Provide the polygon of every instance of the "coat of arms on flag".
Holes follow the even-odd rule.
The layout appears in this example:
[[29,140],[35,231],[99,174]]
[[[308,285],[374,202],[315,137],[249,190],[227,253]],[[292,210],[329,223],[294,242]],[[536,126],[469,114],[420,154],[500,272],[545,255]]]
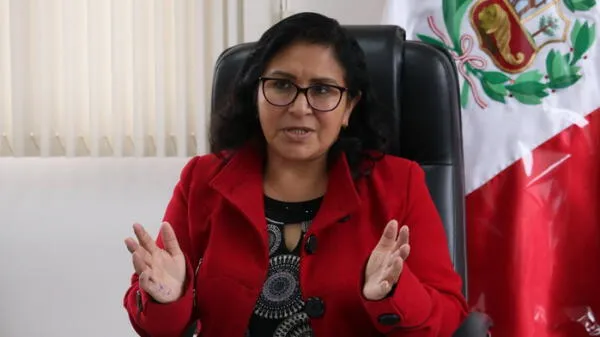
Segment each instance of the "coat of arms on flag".
[[[486,108],[488,99],[503,103],[510,99],[514,99],[520,103],[528,105],[539,105],[547,96],[560,90],[566,90],[580,80],[585,73],[583,61],[587,59],[586,53],[595,42],[596,32],[596,24],[576,15],[590,10],[596,5],[596,0],[457,0],[443,2],[443,16],[448,36],[441,32],[432,16],[428,18],[429,27],[435,36],[423,34],[417,35],[422,41],[440,46],[449,50],[459,62],[458,70],[465,80],[461,89],[461,103],[464,108],[472,96],[480,108]],[[461,31],[463,20],[467,20],[475,33],[475,37]],[[487,54],[487,58],[472,54],[475,44]],[[534,68],[534,61],[540,57],[545,59],[545,67]],[[498,70],[490,70],[488,59]],[[475,81],[479,82],[482,94]]]

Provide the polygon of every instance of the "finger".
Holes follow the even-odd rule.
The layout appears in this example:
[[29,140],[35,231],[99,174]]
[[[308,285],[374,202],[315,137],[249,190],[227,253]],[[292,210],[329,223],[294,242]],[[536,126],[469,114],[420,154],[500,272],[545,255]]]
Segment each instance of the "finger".
[[380,285],[382,293],[383,294],[387,295],[391,291],[392,287],[391,283],[389,281],[385,280],[381,282]]
[[396,242],[398,224],[396,220],[391,220],[386,226],[381,237],[379,242],[378,243],[378,248],[393,248]]
[[182,253],[175,233],[172,227],[168,222],[164,222],[161,228],[162,240],[166,251],[173,256],[178,255]]
[[409,229],[407,225],[403,225],[398,232],[398,238],[395,243],[393,250],[399,250],[401,246],[407,244],[408,242]]
[[410,253],[410,245],[408,244],[403,244],[399,249],[399,255],[402,260],[406,260],[408,257]]
[[133,225],[134,231],[139,242],[141,246],[145,248],[150,254],[152,254],[158,250],[159,250],[154,240],[148,233],[140,224],[137,223]]
[[403,225],[400,229],[398,237],[399,245],[400,246],[401,245],[408,244],[409,242],[409,237],[410,231],[408,226],[407,225]]
[[148,268],[152,267],[151,262],[151,260],[149,254],[142,249],[144,248],[140,248],[132,254],[132,259],[135,272],[140,276],[142,272]]
[[387,268],[391,268],[396,260],[397,259],[400,257],[400,250],[396,250],[388,256],[385,266]]
[[132,238],[128,238],[126,239],[125,240],[125,244],[129,252],[132,253],[139,247],[138,243],[133,239]]
[[393,284],[395,284],[398,280],[402,271],[404,262],[398,255],[393,261],[391,265],[387,276],[386,279],[387,280]]

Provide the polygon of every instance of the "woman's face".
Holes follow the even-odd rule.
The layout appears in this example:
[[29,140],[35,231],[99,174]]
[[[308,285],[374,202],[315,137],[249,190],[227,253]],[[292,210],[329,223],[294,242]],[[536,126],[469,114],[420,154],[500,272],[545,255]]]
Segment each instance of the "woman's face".
[[[257,92],[258,111],[262,130],[267,143],[269,156],[275,156],[279,159],[298,161],[313,160],[322,157],[336,140],[343,125],[347,125],[351,113],[359,98],[348,100],[348,95],[345,90],[344,71],[333,55],[333,50],[329,47],[315,44],[295,43],[277,53],[267,65]],[[296,95],[296,86],[303,88],[312,87],[306,92],[300,92]]]

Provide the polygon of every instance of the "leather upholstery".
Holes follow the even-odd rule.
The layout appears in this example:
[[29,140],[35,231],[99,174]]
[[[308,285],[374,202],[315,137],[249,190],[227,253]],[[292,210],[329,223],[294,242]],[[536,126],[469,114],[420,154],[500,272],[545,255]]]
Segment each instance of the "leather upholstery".
[[[371,83],[373,87],[374,93],[383,108],[391,113],[388,120],[389,124],[392,128],[392,134],[396,135],[400,134],[400,122],[401,102],[399,93],[401,92],[402,72],[403,66],[402,62],[403,54],[402,50],[405,32],[400,28],[396,26],[345,26],[346,29],[354,36],[365,53],[367,65],[370,75]],[[400,137],[391,137],[389,147],[390,153],[399,154]]]
[[[389,153],[416,161],[422,166],[426,173],[427,184],[447,232],[450,253],[456,269],[464,280],[464,291],[466,296],[466,275],[464,193],[463,163],[458,78],[453,60],[446,51],[417,41],[405,41],[405,32],[399,26],[344,26],[357,40],[365,52],[376,96],[390,113],[389,120],[394,135],[391,140]],[[213,110],[224,100],[237,72],[252,48],[253,43],[245,43],[230,48],[224,51],[217,61],[214,76],[212,102]],[[491,323],[471,315],[455,336],[484,336]]]
[[404,46],[404,57],[401,95],[400,148],[399,155],[419,162],[426,172],[428,186],[446,229],[450,252],[456,269],[463,277],[465,295],[466,293],[466,267],[465,242],[464,187],[462,142],[458,82],[454,63],[445,51],[417,41],[405,41]]

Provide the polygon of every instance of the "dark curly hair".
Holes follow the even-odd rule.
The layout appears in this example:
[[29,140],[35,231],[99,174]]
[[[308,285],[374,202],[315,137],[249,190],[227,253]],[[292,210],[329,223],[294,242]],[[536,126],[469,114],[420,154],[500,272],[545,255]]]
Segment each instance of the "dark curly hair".
[[312,43],[332,47],[339,63],[345,71],[345,78],[349,99],[362,95],[350,117],[348,127],[342,130],[338,138],[327,154],[330,160],[344,151],[351,170],[355,177],[368,173],[374,164],[385,153],[387,140],[386,124],[381,118],[384,112],[376,101],[372,91],[364,53],[355,39],[335,20],[316,13],[300,13],[289,17],[275,24],[264,33],[243,65],[233,84],[232,95],[216,106],[223,107],[213,112],[210,125],[210,151],[218,155],[224,152],[234,151],[253,139],[265,143],[259,120],[256,98],[259,80],[271,58],[282,49],[296,42]]

